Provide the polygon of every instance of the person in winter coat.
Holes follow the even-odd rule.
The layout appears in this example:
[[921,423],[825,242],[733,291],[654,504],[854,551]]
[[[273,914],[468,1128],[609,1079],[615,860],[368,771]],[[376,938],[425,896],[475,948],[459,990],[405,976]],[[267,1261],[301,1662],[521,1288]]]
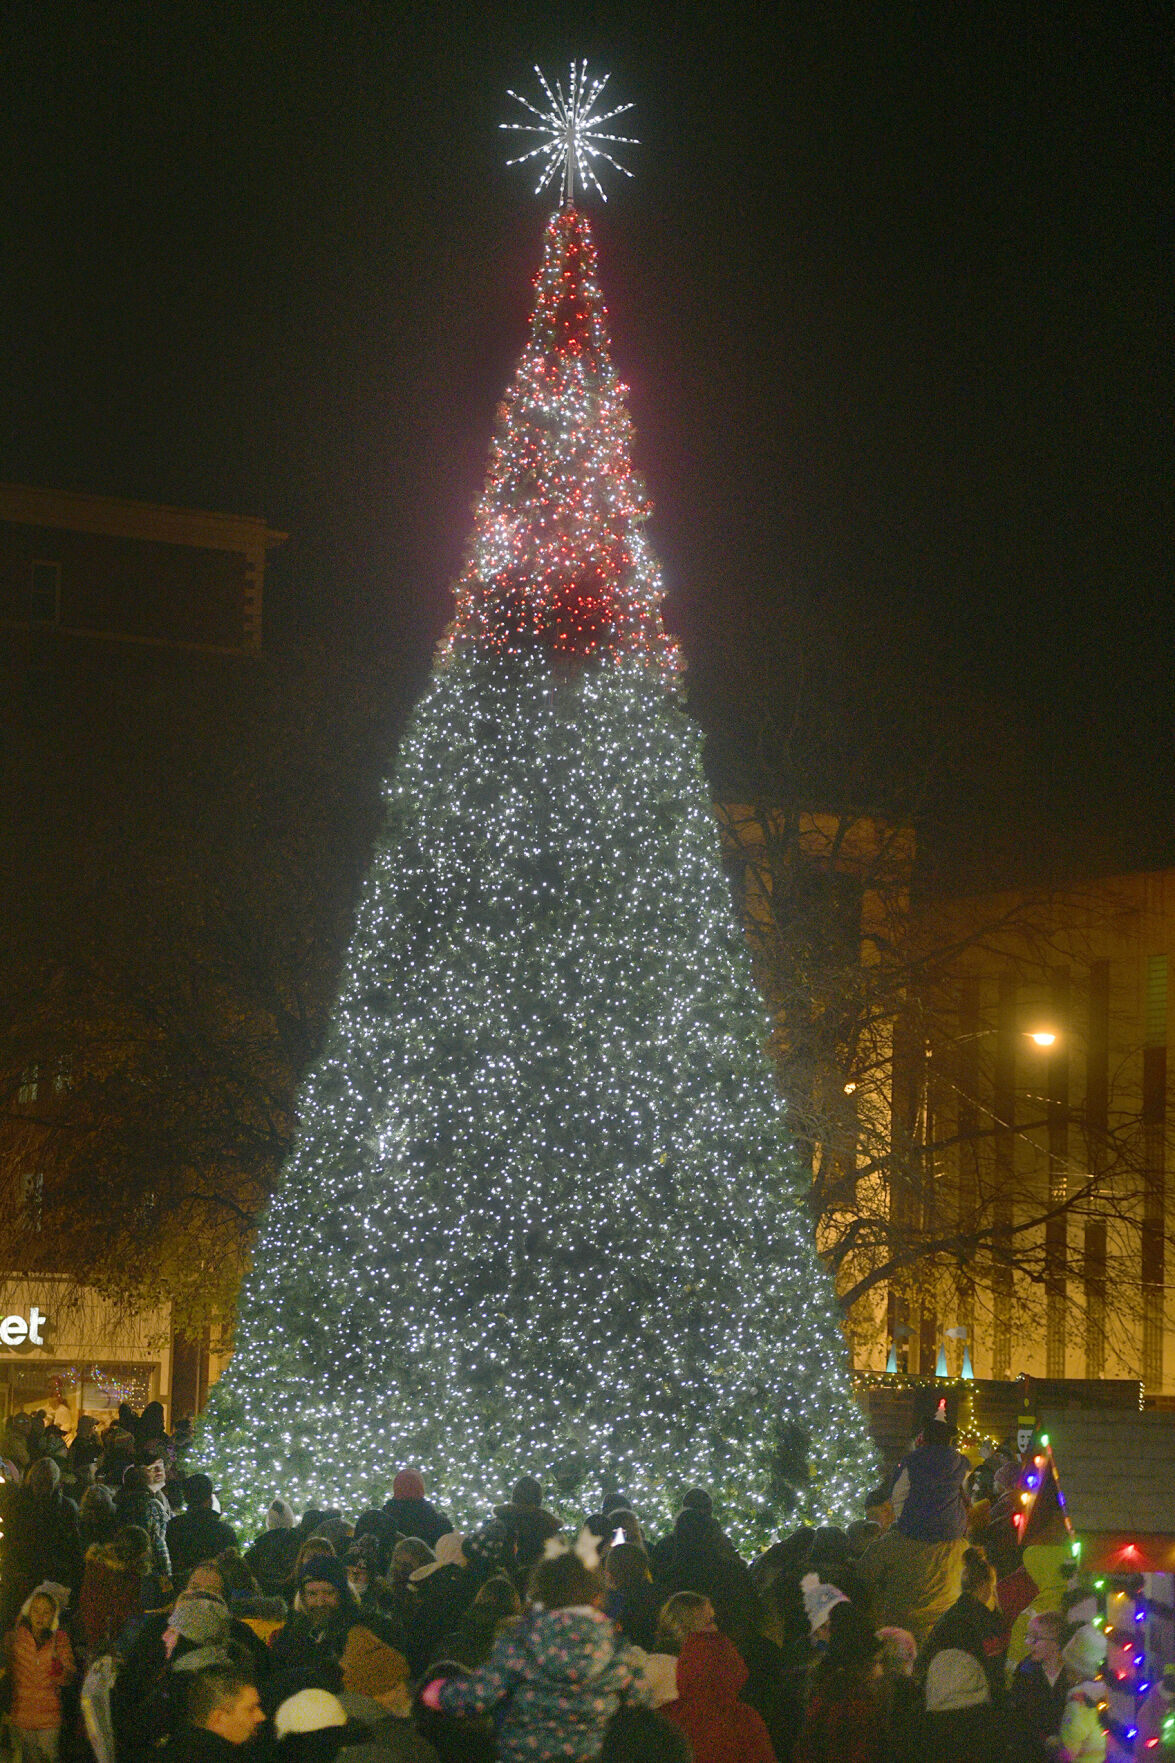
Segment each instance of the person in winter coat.
[[83,1414],[79,1416],[76,1432],[68,1450],[70,1469],[74,1471],[99,1463],[102,1455],[102,1445],[97,1435],[97,1425],[92,1416]]
[[534,1477],[524,1476],[515,1483],[509,1503],[494,1508],[496,1517],[507,1525],[513,1539],[515,1556],[522,1583],[537,1560],[541,1558],[547,1540],[558,1535],[561,1528],[559,1520],[542,1506],[543,1489]]
[[232,1665],[216,1665],[192,1673],[186,1694],[186,1721],[167,1749],[168,1763],[233,1763],[239,1747],[248,1744],[265,1717],[256,1687]]
[[981,1550],[969,1546],[963,1557],[961,1595],[935,1625],[924,1647],[916,1675],[918,1682],[924,1682],[929,1665],[935,1654],[945,1648],[957,1648],[972,1654],[983,1668],[988,1681],[990,1705],[1002,1709],[1005,1698],[1005,1672],[1008,1638],[1007,1625],[995,1605],[995,1577],[993,1568]]
[[713,1520],[694,1508],[684,1508],[676,1517],[671,1548],[663,1557],[658,1576],[659,1591],[667,1597],[679,1591],[691,1591],[708,1597],[716,1610],[718,1627],[733,1641],[740,1653],[761,1626],[762,1605],[746,1565],[717,1542]]
[[909,1484],[896,1522],[866,1549],[856,1565],[863,1585],[873,1600],[874,1617],[879,1626],[899,1626],[913,1633],[921,1646],[936,1623],[959,1595],[963,1554],[967,1546],[967,1503],[963,1487],[970,1469],[966,1459],[953,1446],[953,1429],[937,1419],[928,1425],[914,1448],[900,1463],[893,1480]]
[[276,1497],[266,1513],[266,1529],[244,1553],[244,1561],[255,1577],[263,1593],[268,1596],[284,1596],[292,1577],[294,1566],[302,1540],[296,1532],[294,1514],[285,1499]]
[[337,1667],[342,1658],[351,1628],[360,1622],[387,1645],[394,1645],[395,1635],[377,1612],[361,1612],[349,1587],[344,1566],[335,1556],[312,1557],[302,1569],[295,1607],[285,1624],[272,1635],[269,1642],[270,1666],[274,1675],[308,1670],[312,1676],[319,1672],[325,1662]]
[[494,1574],[479,1588],[472,1603],[440,1645],[438,1657],[459,1663],[473,1671],[486,1663],[499,1636],[518,1621],[522,1613],[521,1599],[512,1581],[504,1574]]
[[166,1543],[175,1579],[182,1583],[191,1570],[202,1561],[214,1558],[226,1550],[237,1550],[237,1534],[213,1509],[213,1483],[206,1474],[196,1473],[185,1478],[183,1485],[185,1507],[166,1525]]
[[636,1658],[598,1606],[602,1590],[600,1575],[571,1550],[535,1564],[528,1586],[532,1612],[499,1639],[487,1664],[467,1678],[437,1678],[424,1687],[421,1698],[425,1707],[450,1715],[480,1714],[502,1709],[498,1754],[502,1763],[545,1763],[548,1758],[580,1763],[599,1757],[606,1726],[622,1701],[648,1705],[651,1696]]
[[124,1472],[121,1487],[115,1497],[115,1509],[120,1525],[137,1525],[146,1531],[151,1543],[153,1569],[169,1580],[174,1577],[166,1539],[168,1512],[162,1501],[149,1490],[147,1471],[144,1467],[132,1464]]
[[1027,1655],[1016,1668],[1008,1693],[1008,1704],[1012,1733],[1012,1747],[1015,1763],[1045,1763],[1048,1741],[1057,1737],[1070,1685],[1062,1656],[1062,1647],[1068,1632],[1068,1625],[1061,1611],[1048,1610],[1030,1614],[1026,1630]]
[[812,1671],[807,1709],[795,1755],[798,1763],[882,1763],[886,1756],[888,1702],[883,1690],[880,1656],[882,1644],[859,1609],[849,1601],[836,1602],[828,1614],[829,1635],[827,1649]]
[[28,1763],[57,1763],[62,1719],[61,1690],[77,1674],[69,1638],[59,1625],[60,1609],[55,1594],[45,1585],[30,1594],[12,1631],[6,1636],[5,1648],[12,1685],[12,1700],[8,1718],[19,1739],[19,1756]]
[[87,1552],[79,1600],[79,1611],[84,1637],[86,1658],[90,1661],[112,1650],[127,1624],[148,1608],[157,1607],[164,1601],[162,1584],[151,1570],[150,1541],[139,1526],[123,1526],[108,1544],[93,1544]]
[[59,1466],[50,1458],[42,1458],[32,1464],[21,1487],[15,1491],[5,1518],[5,1616],[10,1622],[34,1586],[45,1580],[66,1587],[72,1595],[78,1591],[83,1566],[77,1505],[61,1491]]
[[102,1484],[94,1484],[85,1489],[79,1504],[79,1536],[84,1558],[91,1546],[108,1544],[120,1527],[115,1511],[113,1493]]
[[918,1724],[914,1753],[919,1763],[1000,1763],[1004,1755],[1004,1738],[1001,1720],[991,1706],[988,1680],[983,1665],[973,1652],[948,1647],[940,1649],[930,1661],[925,1680],[925,1708]]
[[425,1497],[425,1483],[417,1470],[402,1470],[395,1476],[392,1496],[385,1504],[383,1509],[394,1530],[408,1538],[419,1537],[434,1549],[441,1536],[453,1532],[454,1526],[446,1514],[435,1507]]
[[404,1626],[413,1677],[419,1676],[445,1636],[454,1626],[471,1602],[484,1576],[473,1576],[463,1549],[463,1537],[452,1531],[438,1540],[436,1559],[412,1571],[410,1579],[417,1601]]
[[1060,1763],[1104,1763],[1107,1751],[1106,1733],[1101,1724],[1098,1703],[1105,1699],[1104,1684],[1096,1677],[1106,1658],[1106,1639],[1104,1633],[1092,1624],[1086,1624],[1077,1631],[1066,1644],[1061,1653],[1070,1684],[1052,1756]]
[[730,1640],[713,1627],[695,1632],[685,1639],[677,1663],[677,1699],[663,1706],[662,1714],[687,1736],[695,1763],[775,1763],[775,1752],[762,1716],[738,1698],[748,1676],[746,1665]]

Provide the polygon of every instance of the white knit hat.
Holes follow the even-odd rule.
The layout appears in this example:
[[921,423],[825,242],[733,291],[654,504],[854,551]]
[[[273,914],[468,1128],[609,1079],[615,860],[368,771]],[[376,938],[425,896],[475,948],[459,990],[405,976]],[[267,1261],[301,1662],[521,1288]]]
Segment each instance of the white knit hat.
[[288,1735],[314,1732],[347,1725],[347,1715],[343,1705],[335,1695],[318,1688],[310,1688],[298,1692],[281,1703],[274,1716],[274,1733],[279,1741]]
[[948,1648],[939,1650],[932,1658],[927,1671],[925,1689],[925,1705],[928,1713],[940,1713],[990,1703],[990,1690],[988,1680],[982,1665],[974,1655],[961,1649]]
[[467,1566],[467,1560],[463,1550],[463,1536],[456,1531],[443,1534],[437,1541],[434,1560],[414,1569],[409,1576],[410,1582],[418,1584],[443,1566]]
[[1088,1622],[1076,1631],[1062,1650],[1061,1656],[1065,1665],[1083,1681],[1094,1679],[1106,1658],[1107,1642],[1104,1632]]
[[813,1572],[803,1576],[801,1583],[804,1605],[812,1634],[823,1625],[836,1604],[849,1601],[844,1593],[839,1588],[819,1580],[818,1575]]

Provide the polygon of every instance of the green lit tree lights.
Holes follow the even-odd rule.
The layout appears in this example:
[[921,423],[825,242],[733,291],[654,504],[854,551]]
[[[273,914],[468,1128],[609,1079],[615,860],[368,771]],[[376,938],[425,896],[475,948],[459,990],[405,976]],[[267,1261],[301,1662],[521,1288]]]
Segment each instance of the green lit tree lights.
[[451,628],[399,752],[326,1046],[303,1088],[296,1145],[266,1217],[242,1295],[232,1362],[211,1395],[201,1452],[233,1499],[361,1503],[385,1496],[396,1468],[419,1462],[454,1513],[469,1520],[524,1467],[587,1499],[611,1478],[653,1523],[666,1520],[689,1482],[709,1483],[748,1543],[799,1517],[850,1516],[873,1468],[865,1425],[850,1393],[834,1292],[817,1258],[764,1047],[767,1026],[723,873],[697,733],[679,702],[676,653],[659,620],[660,583],[644,530],[648,504],[631,466],[629,420],[610,354],[588,221],[569,204],[549,222],[529,341],[503,406]]

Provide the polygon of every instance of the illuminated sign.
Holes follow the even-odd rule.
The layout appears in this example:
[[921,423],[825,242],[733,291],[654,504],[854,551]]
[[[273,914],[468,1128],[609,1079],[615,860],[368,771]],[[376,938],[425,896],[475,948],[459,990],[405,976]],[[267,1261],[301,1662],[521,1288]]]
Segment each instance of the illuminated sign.
[[0,1344],[6,1347],[18,1347],[26,1342],[35,1346],[44,1346],[44,1326],[47,1320],[46,1315],[34,1304],[29,1310],[27,1318],[19,1314],[13,1314],[0,1319]]

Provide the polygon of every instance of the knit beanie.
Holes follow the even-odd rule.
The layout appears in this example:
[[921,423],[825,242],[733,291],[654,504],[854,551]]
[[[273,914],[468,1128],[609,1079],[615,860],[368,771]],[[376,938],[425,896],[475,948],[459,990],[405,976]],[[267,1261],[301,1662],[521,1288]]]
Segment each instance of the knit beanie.
[[336,1696],[322,1689],[310,1688],[298,1692],[281,1703],[274,1716],[274,1733],[278,1741],[291,1734],[312,1733],[335,1727],[345,1727],[347,1720],[346,1712]]
[[332,1555],[312,1555],[303,1564],[298,1576],[299,1591],[310,1582],[331,1584],[340,1594],[344,1594],[350,1589],[345,1563]]
[[849,1601],[839,1588],[821,1581],[814,1572],[803,1575],[800,1586],[811,1633],[823,1626],[835,1604]]
[[202,1595],[183,1596],[175,1605],[168,1619],[167,1626],[185,1639],[202,1646],[220,1644],[228,1638],[230,1621],[228,1608],[223,1599]]
[[292,1509],[286,1501],[278,1497],[272,1503],[266,1515],[266,1524],[268,1530],[281,1529],[295,1529],[295,1519]]
[[418,1471],[409,1469],[400,1471],[394,1478],[393,1487],[393,1498],[400,1500],[422,1500],[425,1496],[425,1486],[422,1477]]
[[1061,1657],[1065,1665],[1082,1681],[1094,1679],[1106,1658],[1107,1645],[1105,1633],[1088,1622],[1074,1634],[1062,1650]]
[[928,1713],[943,1713],[990,1703],[990,1691],[984,1668],[973,1654],[957,1648],[939,1650],[932,1658],[927,1671],[925,1687],[925,1705]]
[[190,1652],[174,1657],[171,1663],[171,1672],[193,1673],[214,1667],[232,1667],[235,1661],[225,1647],[210,1644],[194,1647]]

